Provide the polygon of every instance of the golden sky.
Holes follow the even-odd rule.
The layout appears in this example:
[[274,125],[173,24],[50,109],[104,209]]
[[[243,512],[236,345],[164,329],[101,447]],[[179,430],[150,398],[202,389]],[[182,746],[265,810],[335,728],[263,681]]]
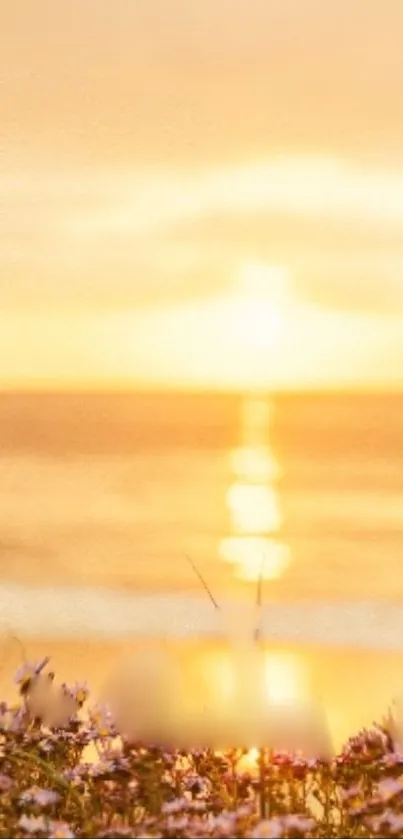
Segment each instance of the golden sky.
[[1,139],[0,182],[0,386],[117,386],[134,384],[203,387],[394,387],[403,385],[403,0],[338,0],[337,4],[314,0],[68,0],[13,0],[0,10]]

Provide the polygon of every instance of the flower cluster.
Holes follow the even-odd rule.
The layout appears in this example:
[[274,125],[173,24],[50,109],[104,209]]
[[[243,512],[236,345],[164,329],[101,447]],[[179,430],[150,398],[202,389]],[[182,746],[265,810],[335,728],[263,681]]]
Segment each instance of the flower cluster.
[[236,747],[228,751],[167,749],[166,744],[135,742],[119,731],[108,707],[87,707],[90,692],[85,684],[57,686],[54,674],[46,672],[48,658],[37,664],[26,664],[15,676],[20,695],[17,705],[0,704],[0,837],[79,839],[123,837],[188,837],[192,839],[231,837],[286,839],[300,839],[304,837],[403,836],[403,756],[394,740],[392,725],[374,726],[350,739],[339,755],[332,759],[305,759],[301,754],[273,753],[266,749],[251,753]]

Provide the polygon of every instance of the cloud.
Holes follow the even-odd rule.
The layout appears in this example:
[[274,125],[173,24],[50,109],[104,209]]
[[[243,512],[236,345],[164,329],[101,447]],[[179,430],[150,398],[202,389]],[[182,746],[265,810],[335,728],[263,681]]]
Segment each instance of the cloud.
[[10,172],[0,178],[0,196],[3,208],[3,231],[0,237],[0,261],[3,307],[20,308],[65,306],[97,309],[154,306],[210,297],[233,284],[240,265],[256,260],[287,267],[299,299],[337,308],[390,311],[403,307],[403,170],[359,167],[345,161],[318,157],[281,157],[250,164],[185,171],[132,168],[124,174],[114,171],[77,169]]
[[67,230],[80,237],[96,236],[107,233],[115,235],[132,234],[143,235],[183,221],[201,218],[212,213],[225,213],[231,216],[260,212],[316,219],[322,223],[340,220],[365,228],[379,227],[400,231],[403,220],[403,169],[395,171],[357,166],[341,160],[317,156],[276,156],[259,162],[193,171],[189,173],[164,171],[152,172],[145,170],[127,172],[125,178],[126,185],[119,201],[111,201],[107,207],[79,214],[66,221]]
[[385,260],[385,265],[381,262],[360,256],[358,264],[349,263],[336,255],[336,260],[328,259],[316,264],[310,274],[306,274],[304,285],[304,296],[306,300],[331,309],[375,313],[379,315],[403,312],[403,253],[395,260]]
[[244,215],[215,214],[187,223],[176,225],[169,240],[190,245],[199,250],[210,247],[220,248],[221,258],[236,271],[236,266],[249,263],[253,254],[253,261],[268,265],[287,266],[290,277],[290,285],[301,302],[314,303],[330,308],[365,312],[392,313],[403,309],[403,236],[399,230],[372,229],[371,234],[359,223],[355,225],[349,221],[288,216],[263,211]]

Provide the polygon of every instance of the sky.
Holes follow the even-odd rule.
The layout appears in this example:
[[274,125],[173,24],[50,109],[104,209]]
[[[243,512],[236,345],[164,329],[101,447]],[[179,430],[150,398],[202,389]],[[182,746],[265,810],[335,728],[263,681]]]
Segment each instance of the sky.
[[361,0],[326,3],[316,0],[130,0],[15,0],[0,10],[1,143],[0,180],[0,388],[87,387],[293,388],[402,388],[403,382],[403,119],[401,97],[403,87],[402,0]]

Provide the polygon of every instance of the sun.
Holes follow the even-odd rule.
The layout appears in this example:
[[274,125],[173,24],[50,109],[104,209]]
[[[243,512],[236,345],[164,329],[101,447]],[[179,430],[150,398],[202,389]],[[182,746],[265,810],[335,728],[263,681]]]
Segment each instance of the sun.
[[239,340],[249,349],[262,350],[269,348],[276,344],[284,332],[286,321],[286,311],[289,294],[289,277],[287,271],[279,266],[272,266],[260,263],[250,263],[243,265],[237,278],[235,294],[233,300],[234,316],[233,325]]
[[289,296],[290,278],[287,269],[283,266],[275,265],[259,262],[248,262],[241,266],[236,277],[237,286],[241,291],[259,296],[268,296],[272,300],[279,303],[284,302],[285,298]]

